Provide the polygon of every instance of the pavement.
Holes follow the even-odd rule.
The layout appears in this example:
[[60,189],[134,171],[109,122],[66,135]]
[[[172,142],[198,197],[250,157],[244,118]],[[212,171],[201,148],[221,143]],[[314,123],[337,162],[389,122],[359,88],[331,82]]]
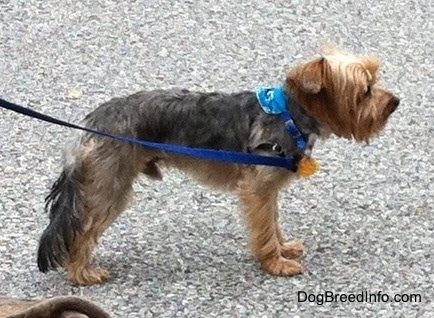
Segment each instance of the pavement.
[[[233,195],[211,191],[178,172],[167,173],[163,183],[142,179],[135,184],[136,200],[102,238],[95,262],[111,271],[112,279],[102,286],[76,287],[68,282],[63,272],[39,273],[35,261],[38,238],[49,220],[43,211],[44,197],[60,170],[62,149],[71,131],[0,109],[0,295],[22,298],[48,297],[56,295],[80,295],[92,300],[117,317],[434,317],[434,215],[434,57],[434,2],[427,0],[351,1],[307,1],[151,0],[121,1],[0,0],[0,97],[76,123],[88,112],[107,99],[145,89],[179,87],[197,90],[220,90],[228,92],[281,83],[287,67],[316,54],[324,43],[333,42],[355,52],[376,54],[382,60],[381,82],[401,97],[401,105],[380,137],[367,146],[333,138],[318,145],[314,156],[322,163],[321,171],[309,179],[294,183],[282,193],[280,200],[283,227],[288,236],[302,241],[307,249],[304,274],[293,278],[270,276],[262,271],[248,249],[245,227],[237,200]],[[325,292],[343,294],[380,293],[388,296],[368,301],[320,301]],[[397,294],[420,294],[421,302],[380,301]],[[304,293],[311,294],[310,301],[302,301]]]

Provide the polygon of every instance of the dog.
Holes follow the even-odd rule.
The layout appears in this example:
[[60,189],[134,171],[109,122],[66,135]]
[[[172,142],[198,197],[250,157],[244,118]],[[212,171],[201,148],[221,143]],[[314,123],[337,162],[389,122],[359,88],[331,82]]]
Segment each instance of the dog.
[[[101,105],[85,117],[84,124],[88,127],[115,134],[146,140],[200,148],[216,149],[271,156],[291,157],[298,165],[304,159],[311,159],[312,149],[316,141],[333,135],[363,143],[368,142],[382,131],[389,117],[399,105],[400,100],[391,92],[381,87],[377,81],[379,59],[369,55],[358,55],[336,48],[301,63],[290,69],[280,90],[243,91],[235,93],[209,92],[197,92],[181,89],[142,91],[126,97],[115,98]],[[50,222],[40,238],[38,253],[38,268],[43,272],[60,267],[66,269],[69,278],[74,284],[85,285],[99,284],[109,278],[106,269],[91,267],[92,254],[100,237],[124,210],[131,199],[133,182],[141,173],[152,179],[162,180],[161,168],[178,168],[199,181],[216,189],[231,191],[239,195],[250,234],[250,242],[254,255],[266,272],[275,275],[290,276],[302,273],[302,267],[296,259],[303,255],[303,245],[297,241],[286,241],[278,222],[278,193],[290,181],[300,177],[299,168],[289,169],[259,165],[233,164],[195,158],[139,146],[83,132],[65,147],[63,170],[45,200]],[[288,123],[270,107],[270,103],[277,103],[289,117]],[[305,144],[302,148],[298,143],[301,135]],[[280,94],[284,104],[274,98]]]
[[98,306],[91,302],[82,298],[73,296],[58,296],[49,299],[41,300],[21,300],[5,297],[0,297],[0,318],[80,318],[110,318],[110,315]]

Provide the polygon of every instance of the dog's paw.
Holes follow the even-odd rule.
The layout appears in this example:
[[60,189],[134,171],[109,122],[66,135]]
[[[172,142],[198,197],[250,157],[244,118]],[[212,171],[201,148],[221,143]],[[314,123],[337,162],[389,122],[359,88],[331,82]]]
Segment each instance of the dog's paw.
[[262,267],[269,273],[273,275],[282,276],[292,276],[297,275],[302,273],[302,267],[297,261],[289,260],[281,256],[262,261]]
[[106,281],[107,281],[110,275],[107,271],[101,268],[97,268],[85,267],[87,268],[77,269],[74,271],[69,271],[69,279],[75,284],[84,286],[89,285],[101,284]]
[[291,259],[300,258],[302,255],[303,257],[304,247],[302,243],[297,241],[290,241],[281,244],[281,253],[284,258]]

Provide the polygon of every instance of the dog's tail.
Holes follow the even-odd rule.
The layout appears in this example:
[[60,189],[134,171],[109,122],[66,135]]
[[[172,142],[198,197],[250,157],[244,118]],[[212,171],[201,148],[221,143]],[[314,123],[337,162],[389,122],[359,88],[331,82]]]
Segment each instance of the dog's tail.
[[81,164],[73,164],[66,166],[57,180],[53,185],[49,194],[45,200],[45,209],[49,214],[50,223],[44,231],[40,239],[37,259],[38,267],[41,272],[46,272],[59,266],[64,266],[68,260],[73,242],[75,237],[82,229],[82,224],[80,220],[80,210],[84,205],[83,198],[80,190],[81,186],[82,174]]

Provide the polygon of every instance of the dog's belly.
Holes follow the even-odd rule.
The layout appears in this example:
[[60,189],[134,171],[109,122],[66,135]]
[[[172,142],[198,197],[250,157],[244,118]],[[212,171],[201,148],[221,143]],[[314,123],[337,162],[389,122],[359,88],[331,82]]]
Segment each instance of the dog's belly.
[[185,156],[175,155],[171,155],[171,156],[161,161],[162,165],[171,168],[176,168],[186,173],[201,183],[214,188],[222,190],[231,191],[235,189],[240,176],[241,170],[239,166],[240,165],[220,163],[207,160],[201,160]]

